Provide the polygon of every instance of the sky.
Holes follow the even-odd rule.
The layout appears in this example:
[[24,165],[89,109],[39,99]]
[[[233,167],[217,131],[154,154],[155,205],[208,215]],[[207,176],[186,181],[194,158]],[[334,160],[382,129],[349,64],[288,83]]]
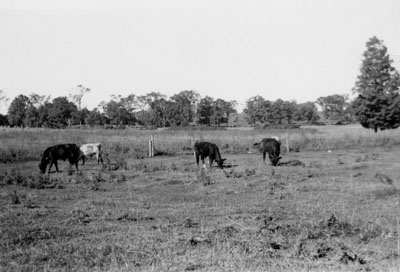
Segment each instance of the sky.
[[274,0],[265,1],[243,0],[197,1],[189,0],[149,1],[107,0],[0,0],[0,89],[9,99],[8,103],[0,104],[0,112],[5,113],[11,100],[21,94],[51,95],[51,99],[75,93],[74,87],[80,84],[92,90],[83,97],[82,105],[91,110],[103,101],[111,101],[111,95],[144,95],[151,92],[158,92],[169,97],[185,90],[194,90],[204,97],[220,98],[228,101],[237,100],[239,112],[249,98],[259,95],[268,100],[283,99],[300,103],[317,100],[317,98],[334,94],[351,94],[359,71],[366,42],[376,35],[388,49],[389,54],[400,64],[400,0]]

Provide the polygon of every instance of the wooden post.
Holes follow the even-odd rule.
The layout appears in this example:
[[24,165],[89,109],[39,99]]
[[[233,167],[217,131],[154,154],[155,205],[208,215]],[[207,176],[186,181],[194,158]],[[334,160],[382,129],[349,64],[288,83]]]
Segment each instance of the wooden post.
[[150,158],[154,157],[154,137],[152,134],[151,137],[149,141],[149,156]]
[[286,138],[285,136],[286,140],[286,144],[287,152],[289,152],[289,140],[288,133],[286,133]]

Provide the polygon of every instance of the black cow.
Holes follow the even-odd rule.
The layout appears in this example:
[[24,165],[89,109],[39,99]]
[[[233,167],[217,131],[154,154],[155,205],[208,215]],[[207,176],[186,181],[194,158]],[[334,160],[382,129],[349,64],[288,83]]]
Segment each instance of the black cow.
[[48,147],[44,152],[40,163],[39,164],[39,168],[43,174],[44,172],[45,174],[47,165],[49,165],[48,172],[49,174],[53,164],[54,164],[57,172],[59,172],[58,167],[57,160],[64,160],[68,159],[70,164],[75,166],[78,172],[78,162],[81,158],[82,154],[79,148],[76,144],[60,144],[52,146]]
[[202,162],[205,169],[204,158],[208,156],[210,167],[211,167],[214,160],[217,162],[219,168],[223,169],[223,163],[226,159],[227,158],[222,159],[219,150],[218,146],[216,144],[208,142],[196,142],[194,145],[194,154],[196,161],[198,167],[199,163],[199,158],[201,158]]
[[265,138],[259,143],[254,143],[253,147],[254,146],[258,147],[263,153],[263,161],[265,162],[266,154],[268,151],[270,161],[273,166],[276,166],[281,158],[279,155],[280,155],[280,142],[274,138]]

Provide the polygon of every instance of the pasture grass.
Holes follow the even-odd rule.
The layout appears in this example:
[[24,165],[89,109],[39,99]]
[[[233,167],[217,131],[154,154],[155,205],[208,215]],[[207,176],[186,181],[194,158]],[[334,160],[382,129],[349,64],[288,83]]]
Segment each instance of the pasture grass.
[[400,130],[390,130],[377,133],[365,129],[358,125],[341,126],[304,127],[299,129],[283,130],[242,130],[238,129],[220,130],[203,130],[199,127],[185,130],[139,130],[129,129],[121,130],[77,129],[61,130],[3,128],[0,132],[0,163],[17,162],[26,162],[40,159],[42,152],[49,146],[62,143],[73,143],[77,144],[101,142],[106,155],[112,155],[111,160],[118,158],[129,159],[142,159],[148,157],[148,147],[150,135],[154,136],[155,155],[168,155],[172,156],[191,153],[193,144],[197,140],[214,142],[219,146],[220,150],[227,154],[238,154],[257,151],[253,149],[253,143],[257,142],[266,137],[279,136],[282,143],[282,151],[286,153],[287,149],[295,152],[309,150],[319,151],[370,148],[400,146]]
[[[205,139],[218,143],[229,167],[224,170],[196,167],[190,147],[196,132],[164,132],[155,135],[156,143],[170,143],[167,147],[158,145],[165,155],[149,158],[132,154],[142,142],[144,151],[150,132],[132,132],[133,138],[126,131],[105,131],[103,135],[78,132],[67,141],[80,138],[92,142],[103,142],[109,159],[104,168],[93,159],[89,161],[76,172],[71,170],[67,162],[59,162],[62,172],[43,175],[38,173],[38,159],[0,163],[0,271],[11,271],[396,271],[400,270],[399,207],[400,194],[399,149],[396,131],[389,132],[382,136],[362,132],[345,135],[334,131],[315,131],[289,135],[291,140],[298,137],[307,148],[302,147],[296,152],[284,152],[282,161],[299,160],[306,166],[286,166],[272,167],[262,162],[261,154],[256,151],[248,154],[248,146],[270,132],[248,131],[230,135],[220,131],[211,131],[200,135]],[[340,142],[347,148],[315,147],[324,142],[333,144]],[[37,145],[49,144],[43,135],[37,138]],[[347,137],[353,139],[351,149],[347,144]],[[306,136],[313,140],[315,144],[305,143]],[[50,133],[56,143],[62,139]]]

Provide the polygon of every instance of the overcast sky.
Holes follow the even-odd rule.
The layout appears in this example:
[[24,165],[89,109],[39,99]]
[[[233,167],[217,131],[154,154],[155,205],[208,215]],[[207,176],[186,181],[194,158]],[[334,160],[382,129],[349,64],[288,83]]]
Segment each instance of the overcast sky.
[[[145,94],[154,91],[170,96],[184,90],[196,90],[200,95],[237,101],[242,107],[247,99],[258,94],[269,100],[295,100],[299,103],[315,100],[319,97],[334,94],[350,94],[358,74],[366,42],[374,35],[383,40],[390,54],[400,57],[400,0],[338,0],[214,1],[171,0],[167,1],[137,1],[119,0],[115,1],[29,0],[0,0],[0,88],[11,101],[18,95],[36,93],[53,97],[68,96],[79,83],[92,91],[84,96],[83,105],[91,109],[104,100],[109,101],[111,95]],[[5,112],[8,105],[1,104],[0,112]]]

